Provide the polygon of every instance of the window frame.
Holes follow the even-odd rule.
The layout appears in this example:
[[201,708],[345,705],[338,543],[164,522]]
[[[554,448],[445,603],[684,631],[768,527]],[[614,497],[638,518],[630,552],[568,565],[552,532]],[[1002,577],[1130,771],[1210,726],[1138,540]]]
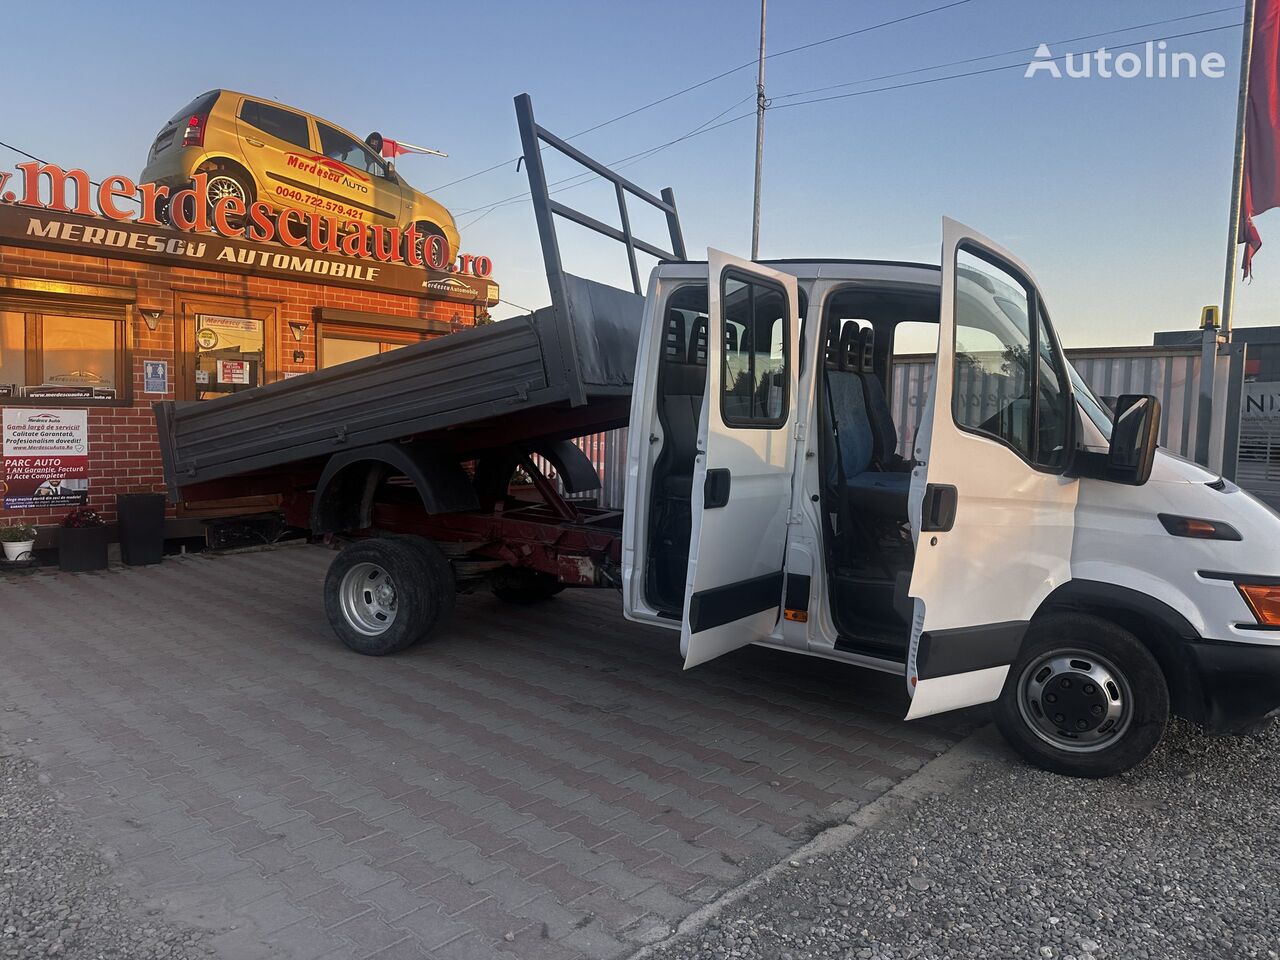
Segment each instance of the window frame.
[[[366,144],[347,132],[323,121],[317,119],[317,152],[328,158],[364,173],[389,181],[389,169],[386,163],[371,150]],[[324,138],[326,129],[340,136],[347,138],[374,161],[377,169],[373,170],[357,168],[339,158],[330,156],[325,149]]]
[[[721,421],[727,428],[742,429],[779,430],[787,425],[791,410],[790,401],[793,358],[790,347],[790,324],[794,322],[792,305],[784,286],[770,279],[730,267],[722,271],[719,281],[720,289],[720,329],[716,334],[719,340],[721,353],[719,410]],[[783,365],[782,369],[784,389],[779,417],[774,418],[741,417],[727,414],[725,409],[727,364],[728,360],[724,336],[726,321],[725,311],[727,282],[731,279],[747,285],[770,288],[782,297],[784,308],[781,318],[783,324],[782,337]],[[751,331],[753,338],[756,334],[756,298],[751,296]],[[753,371],[755,354],[753,342],[751,365]]]
[[[970,239],[965,239],[956,246],[952,265],[953,279],[952,290],[951,395],[950,410],[953,424],[963,432],[991,440],[1008,449],[1037,472],[1053,475],[1063,475],[1069,471],[1073,461],[1078,427],[1074,392],[1061,346],[1040,293],[1034,282],[1020,269],[998,253]],[[959,256],[963,251],[1005,274],[1019,285],[1027,295],[1027,315],[1028,359],[1030,370],[1031,432],[1030,457],[1002,436],[961,422],[956,409],[956,366],[959,302]],[[1048,466],[1036,461],[1040,448],[1040,329],[1042,324],[1049,337],[1055,372],[1065,395],[1064,412],[1066,421],[1063,462],[1061,466]]]
[[[312,150],[309,119],[307,115],[278,105],[252,99],[244,98],[237,113],[237,120],[244,123],[252,129],[283,143],[306,150]],[[246,108],[251,105],[258,109],[264,108],[295,117],[302,122],[302,131],[305,142],[301,143],[281,136],[263,127],[244,116]]]
[[[23,316],[23,386],[42,386],[44,378],[43,317],[53,316],[109,322],[113,325],[115,338],[113,371],[116,396],[112,398],[31,398],[18,396],[0,397],[0,405],[33,408],[56,406],[92,408],[133,407],[133,345],[132,332],[134,313],[132,301],[93,289],[67,285],[65,290],[50,289],[47,296],[37,296],[27,291],[26,285],[15,279],[12,284],[0,284],[0,311]],[[37,281],[45,290],[50,286],[47,281]]]

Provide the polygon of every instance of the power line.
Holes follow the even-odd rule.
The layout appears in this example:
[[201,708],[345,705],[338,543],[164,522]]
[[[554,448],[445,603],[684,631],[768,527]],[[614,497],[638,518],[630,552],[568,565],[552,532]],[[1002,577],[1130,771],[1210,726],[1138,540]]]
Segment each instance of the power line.
[[[1015,69],[1025,69],[1026,63],[1018,62],[988,68],[826,97],[776,104],[770,109],[781,109],[861,96]],[[637,162],[686,140],[710,132],[755,115],[754,111],[742,114],[720,123],[709,125],[730,110],[732,106],[709,121],[679,137],[621,159],[609,166],[617,168],[627,162]],[[1035,50],[1038,46],[924,67],[900,73],[780,95],[771,99],[775,101],[850,85],[915,74],[957,65]],[[1239,6],[1230,6],[1211,11],[1093,34],[1053,43],[1075,42],[1123,33],[1146,26],[1162,25],[1217,13],[1236,11]],[[1241,24],[1229,24],[1221,26],[1117,45],[1114,49],[1137,47],[1149,42],[1158,42],[1196,36],[1236,27]],[[462,211],[459,216],[485,211],[467,226],[470,226],[495,209],[529,198],[528,191]],[[575,175],[549,184],[552,188],[583,177],[582,183],[588,182],[593,173]],[[1035,61],[1045,63],[1062,61],[1067,57],[1086,51],[1073,51],[1056,57]],[[552,192],[558,193],[582,184],[577,183]],[[753,98],[754,94],[737,102],[733,107]]]
[[[0,147],[3,147],[32,161],[44,165],[49,165],[48,161],[46,161],[22,149],[15,147],[5,142],[0,141]],[[139,198],[133,196],[125,197],[122,196],[118,199],[125,199],[136,203],[141,204]],[[101,188],[102,184],[99,181],[89,180],[90,184],[95,187]]]
[[[769,54],[765,59],[772,59],[863,34],[937,13],[972,2],[974,0],[953,0],[947,3],[918,12],[878,23]],[[744,69],[756,65],[758,60],[751,60],[589,127],[565,138],[566,142],[571,141],[698,89]],[[521,158],[517,156],[441,185],[432,188],[427,192],[434,193],[481,176],[517,162]]]

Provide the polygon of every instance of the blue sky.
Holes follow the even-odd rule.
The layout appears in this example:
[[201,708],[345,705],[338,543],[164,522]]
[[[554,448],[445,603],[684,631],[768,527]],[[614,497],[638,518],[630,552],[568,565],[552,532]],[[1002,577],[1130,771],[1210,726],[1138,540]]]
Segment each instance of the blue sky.
[[[942,215],[961,219],[1012,249],[1035,270],[1063,340],[1071,346],[1150,343],[1153,330],[1195,327],[1202,305],[1221,301],[1240,35],[1238,28],[1169,40],[1169,50],[1223,53],[1228,65],[1224,79],[1026,79],[1021,68],[784,109],[789,94],[1226,7],[1229,0],[969,0],[949,10],[770,60],[761,255],[938,259]],[[483,214],[485,205],[523,192],[528,182],[512,165],[444,189],[433,189],[520,153],[511,98],[527,90],[543,126],[566,136],[753,59],[759,30],[757,0],[484,2],[347,4],[220,1],[215,8],[170,3],[66,4],[57,43],[7,44],[0,138],[49,160],[93,172],[136,174],[161,123],[198,92],[222,86],[277,98],[348,126],[446,150],[450,158],[405,157],[399,171],[458,214],[465,251],[491,255],[505,299],[534,308],[547,300],[531,206],[520,202]],[[754,121],[745,119],[670,147],[627,168],[627,174],[648,188],[674,187],[691,256],[712,245],[744,256],[749,251]],[[609,163],[753,108],[754,65],[573,142]],[[777,51],[942,5],[948,0],[769,0],[768,48]],[[1265,245],[1256,262],[1257,280],[1238,295],[1238,325],[1280,323],[1280,212],[1258,218]],[[572,271],[627,285],[621,246],[584,238],[571,226],[562,235],[566,264]],[[1054,52],[1118,45],[1240,22],[1234,10],[1092,41],[1053,45]],[[1028,60],[1023,54],[814,94],[853,92]],[[603,219],[617,220],[611,192],[590,184],[560,197]],[[660,239],[661,222],[636,213],[636,227]],[[0,168],[21,159],[0,149]],[[552,163],[551,178],[575,172]]]

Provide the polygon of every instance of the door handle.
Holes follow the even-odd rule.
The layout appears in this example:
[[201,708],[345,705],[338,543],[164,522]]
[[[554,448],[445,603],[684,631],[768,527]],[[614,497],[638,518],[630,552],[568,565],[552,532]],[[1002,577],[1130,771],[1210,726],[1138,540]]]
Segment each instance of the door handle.
[[726,467],[707,470],[704,486],[704,509],[719,508],[725,506],[729,499],[731,483],[731,473]]
[[954,485],[928,484],[924,495],[921,526],[922,532],[946,532],[951,530],[954,524],[958,503],[958,492]]
[[260,148],[265,146],[265,142],[252,138],[246,137],[245,139],[247,143],[256,147]]

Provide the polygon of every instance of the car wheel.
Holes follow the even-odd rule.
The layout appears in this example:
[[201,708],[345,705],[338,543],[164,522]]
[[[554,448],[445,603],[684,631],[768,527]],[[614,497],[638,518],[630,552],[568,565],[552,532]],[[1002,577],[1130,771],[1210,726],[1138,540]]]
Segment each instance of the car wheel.
[[1091,778],[1112,776],[1136,766],[1156,748],[1169,722],[1170,702],[1166,679],[1150,651],[1132,634],[1112,622],[1087,614],[1060,614],[1032,623],[1018,659],[1012,666],[995,710],[996,725],[1013,748],[1030,762],[1054,773]]
[[382,656],[399,652],[427,637],[439,621],[441,606],[438,580],[419,546],[402,538],[389,537],[357,541],[343,548],[331,564],[325,580],[324,604],[327,617],[334,632],[347,647],[358,653],[371,656]]
[[252,201],[252,189],[239,174],[225,170],[215,170],[208,173],[207,188],[207,194],[211,211],[217,202],[227,197],[233,197],[238,199],[247,207]]
[[429,249],[428,244],[438,242],[444,245],[444,257],[445,267],[449,262],[449,255],[447,239],[445,234],[441,228],[431,222],[418,222],[414,225],[417,232],[414,247],[416,251],[416,259],[422,263],[429,263]]

